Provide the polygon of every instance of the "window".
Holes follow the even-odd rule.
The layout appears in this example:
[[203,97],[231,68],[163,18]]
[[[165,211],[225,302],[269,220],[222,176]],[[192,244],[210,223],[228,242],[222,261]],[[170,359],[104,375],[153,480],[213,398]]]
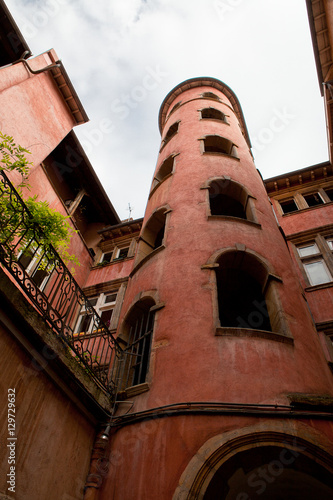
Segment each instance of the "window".
[[224,216],[229,216],[254,221],[254,213],[252,203],[252,197],[248,195],[247,191],[238,183],[228,179],[218,179],[211,182],[209,188],[209,199],[211,215]]
[[110,252],[103,253],[101,258],[100,262],[104,264],[110,263],[112,259],[113,252],[114,251]]
[[294,197],[279,201],[281,207],[284,215],[295,211],[309,208],[319,206],[332,201],[333,199],[333,189],[324,189],[320,188],[317,192],[302,192],[304,193],[295,192]]
[[333,238],[330,237],[326,239],[319,235],[315,239],[315,241],[301,244],[297,246],[297,252],[309,283],[312,286],[328,283],[332,282],[332,269],[331,258],[333,247]]
[[174,164],[174,155],[172,155],[165,159],[158,170],[154,178],[152,188],[153,189],[159,184],[169,175],[173,172]]
[[121,248],[116,247],[115,249],[109,252],[103,253],[100,262],[102,264],[107,264],[112,262],[121,260],[125,259],[128,255],[129,251],[129,247],[125,247]]
[[118,248],[114,260],[121,260],[125,259],[128,255],[129,249],[129,247],[126,247],[122,248]]
[[75,330],[76,333],[92,333],[98,329],[99,325],[94,322],[92,314],[94,308],[97,313],[107,328],[109,328],[111,320],[117,297],[117,291],[107,293],[103,293],[96,297],[89,298],[89,303],[84,305],[81,309]]
[[180,101],[174,105],[170,112],[170,115],[177,109],[181,106],[182,101]]
[[18,258],[18,262],[32,279],[35,284],[40,290],[44,289],[49,279],[54,268],[54,262],[51,262],[48,256],[41,248],[33,249],[34,245],[32,245],[20,252]]
[[293,212],[298,210],[298,208],[294,199],[290,199],[290,200],[281,201],[280,204],[282,208],[284,214]]
[[225,123],[227,123],[226,117],[224,113],[214,108],[206,108],[201,110],[201,118],[204,119],[213,119],[222,121]]
[[139,241],[138,247],[136,265],[142,260],[149,255],[155,250],[162,247],[164,240],[167,208],[161,208],[154,212],[146,224],[142,231]]
[[324,202],[319,193],[313,193],[311,194],[306,195],[304,194],[303,196],[309,207],[320,205],[324,203]]
[[245,251],[237,251],[231,250],[223,253],[216,262],[218,266],[215,270],[216,276],[218,303],[219,319],[221,328],[239,328],[270,332],[286,335],[286,327],[283,312],[279,304],[275,284],[276,277],[272,277],[263,263],[254,255]]
[[215,94],[211,92],[205,92],[201,94],[203,98],[209,99],[216,100],[220,101],[220,98]]
[[333,188],[329,188],[324,190],[330,201],[333,201]]
[[204,140],[204,153],[220,153],[224,154],[238,158],[237,151],[237,147],[229,140],[225,138],[215,135],[210,136],[206,136]]
[[146,382],[147,375],[149,368],[150,355],[154,320],[154,310],[152,310],[155,303],[152,298],[147,298],[136,303],[124,321],[123,330],[118,339],[121,345],[123,345],[125,355],[124,360],[123,371],[120,378],[123,382],[123,389],[137,385]]
[[171,125],[169,129],[162,142],[162,147],[164,147],[171,139],[173,137],[178,133],[179,123],[180,122],[176,122],[172,125]]

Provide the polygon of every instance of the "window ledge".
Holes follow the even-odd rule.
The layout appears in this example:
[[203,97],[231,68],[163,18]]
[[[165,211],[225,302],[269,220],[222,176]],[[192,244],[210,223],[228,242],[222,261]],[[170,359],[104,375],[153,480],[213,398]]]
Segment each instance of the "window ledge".
[[124,258],[117,259],[117,258],[109,262],[104,263],[106,264],[100,263],[98,263],[92,266],[91,269],[93,270],[102,268],[115,264],[129,260],[134,258],[133,254],[132,256],[128,256]]
[[309,207],[301,208],[288,213],[284,213],[283,212],[282,217],[286,217],[298,214],[299,213],[303,213],[307,211],[315,210],[316,209],[325,207],[333,204],[333,202],[325,202],[318,205],[313,206]]
[[238,217],[222,215],[208,215],[208,220],[219,220],[219,221],[223,220],[227,221],[244,223],[248,225],[251,225],[260,229],[261,229],[261,224],[257,223],[257,222],[246,219],[245,219]]
[[164,249],[165,249],[165,245],[162,244],[162,245],[155,249],[136,264],[129,275],[131,277],[148,261],[154,256],[158,253]]
[[333,282],[331,281],[332,282],[328,282],[312,286],[309,286],[305,288],[306,293],[307,292],[310,292],[322,289],[329,288],[333,287]]
[[217,336],[227,336],[240,337],[261,338],[289,344],[293,345],[294,342],[292,337],[286,334],[282,333],[261,330],[249,329],[245,328],[227,327],[217,327],[215,334]]
[[143,383],[141,384],[137,384],[139,385],[129,387],[124,390],[119,392],[117,396],[118,401],[119,400],[123,400],[129,398],[134,397],[143,393],[149,391],[150,388],[148,383]]
[[217,122],[215,123],[220,123],[230,126],[230,123],[226,121],[221,119],[211,118],[200,118],[200,122],[202,119],[203,121],[207,120]]
[[202,154],[204,155],[221,156],[227,157],[235,160],[240,161],[240,158],[234,156],[230,154],[219,152],[204,151]]

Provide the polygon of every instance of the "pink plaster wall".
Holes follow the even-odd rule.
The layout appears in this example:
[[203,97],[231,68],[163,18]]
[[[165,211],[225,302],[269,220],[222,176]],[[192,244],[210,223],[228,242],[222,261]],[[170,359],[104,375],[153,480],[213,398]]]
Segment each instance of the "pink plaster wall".
[[[165,306],[156,313],[151,358],[148,376],[149,391],[132,398],[134,412],[169,404],[190,401],[210,401],[246,403],[290,404],[286,394],[297,392],[333,395],[333,381],[299,283],[288,248],[277,226],[264,185],[254,166],[250,152],[235,115],[228,105],[228,100],[215,88],[201,87],[184,91],[171,103],[170,108],[182,100],[182,104],[166,121],[162,137],[173,123],[180,120],[179,131],[161,151],[157,163],[156,170],[170,154],[176,154],[174,173],[158,187],[149,199],[144,219],[143,228],[155,210],[167,205],[172,211],[168,214],[164,239],[165,248],[151,257],[134,273],[129,281],[122,312],[122,318],[142,293],[155,295]],[[233,428],[242,428],[246,423],[243,419],[206,417],[181,417],[139,424],[118,431],[114,437],[110,473],[103,490],[102,499],[112,495],[115,500],[138,498],[171,500],[182,471],[202,442],[218,433]],[[289,331],[295,341],[293,345],[262,338],[227,336],[215,336],[217,310],[214,270],[202,268],[214,253],[225,248],[234,247],[237,242],[259,255],[270,265],[271,271],[283,280],[276,286]],[[261,228],[229,220],[208,220],[208,198],[206,189],[201,189],[207,180],[225,175],[244,185],[255,198],[256,215]],[[238,147],[239,160],[221,155],[202,155],[198,139],[207,134],[218,134],[234,142]],[[211,106],[227,114],[230,125],[210,120],[199,120],[199,109]],[[212,91],[220,96],[224,103],[198,98],[203,91]]]
[[[4,133],[13,136],[15,142],[32,152],[26,157],[33,163],[29,178],[30,189],[24,189],[24,197],[38,195],[37,201],[48,201],[51,208],[67,216],[67,212],[54,190],[40,164],[55,148],[73,128],[75,123],[70,111],[52,77],[48,71],[36,75],[29,72],[22,63],[0,68],[0,130]],[[75,278],[81,287],[84,286],[92,263],[92,259],[85,244],[79,235],[75,235],[72,239],[69,249],[69,254],[75,254],[81,265],[77,266],[69,264],[69,268],[75,271]],[[33,70],[44,68],[58,58],[54,51],[49,51],[28,61]],[[10,177],[14,183],[20,181],[20,176],[13,172]],[[70,222],[74,230],[74,225]]]

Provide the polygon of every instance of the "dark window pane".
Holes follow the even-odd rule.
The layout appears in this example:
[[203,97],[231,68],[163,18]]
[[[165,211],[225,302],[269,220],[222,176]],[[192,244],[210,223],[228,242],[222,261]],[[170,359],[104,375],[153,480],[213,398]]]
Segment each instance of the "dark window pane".
[[111,310],[103,311],[100,316],[102,320],[103,323],[108,327],[109,327],[112,314],[113,313],[113,309],[109,309]]
[[333,201],[333,188],[331,189],[325,189],[325,191],[330,200]]
[[318,193],[316,193],[308,195],[304,195],[303,194],[304,198],[309,206],[310,207],[318,205],[323,204],[323,200],[322,199]]
[[242,327],[270,331],[272,330],[266,304],[265,298],[262,292],[260,284],[250,275],[246,271],[235,268],[220,268],[217,272],[219,310],[220,322],[222,327]]
[[212,215],[223,215],[236,217],[246,219],[246,215],[242,203],[235,199],[227,195],[223,194],[215,194],[210,196],[210,206]]
[[294,200],[293,199],[291,200],[280,202],[280,204],[285,214],[288,213],[299,210]]

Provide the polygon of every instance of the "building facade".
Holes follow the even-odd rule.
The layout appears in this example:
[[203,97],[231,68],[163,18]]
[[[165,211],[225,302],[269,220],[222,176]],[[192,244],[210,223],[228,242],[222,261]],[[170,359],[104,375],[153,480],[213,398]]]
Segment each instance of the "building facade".
[[[39,236],[22,245],[16,228],[10,238],[1,226],[0,328],[3,406],[1,421],[1,446],[9,452],[1,459],[0,499],[166,500],[219,499],[232,500],[298,498],[308,500],[333,498],[333,467],[333,171],[331,161],[265,180],[254,165],[248,131],[239,101],[229,86],[214,78],[193,78],[178,85],[164,98],[159,115],[161,143],[144,219],[120,221],[72,129],[88,119],[66,72],[53,50],[33,58],[5,4],[1,2],[1,38],[0,99],[2,132],[13,136],[18,144],[32,147],[31,190],[68,218],[75,232],[70,248],[81,264],[72,276],[54,249],[46,251]],[[329,61],[330,8],[327,2],[308,1],[309,19],[327,113],[330,133],[331,80]],[[1,195],[17,198],[14,188],[19,179],[13,174],[1,177]],[[27,217],[23,202],[17,202],[21,209],[19,231],[24,231]],[[57,119],[49,129],[48,113]]]

